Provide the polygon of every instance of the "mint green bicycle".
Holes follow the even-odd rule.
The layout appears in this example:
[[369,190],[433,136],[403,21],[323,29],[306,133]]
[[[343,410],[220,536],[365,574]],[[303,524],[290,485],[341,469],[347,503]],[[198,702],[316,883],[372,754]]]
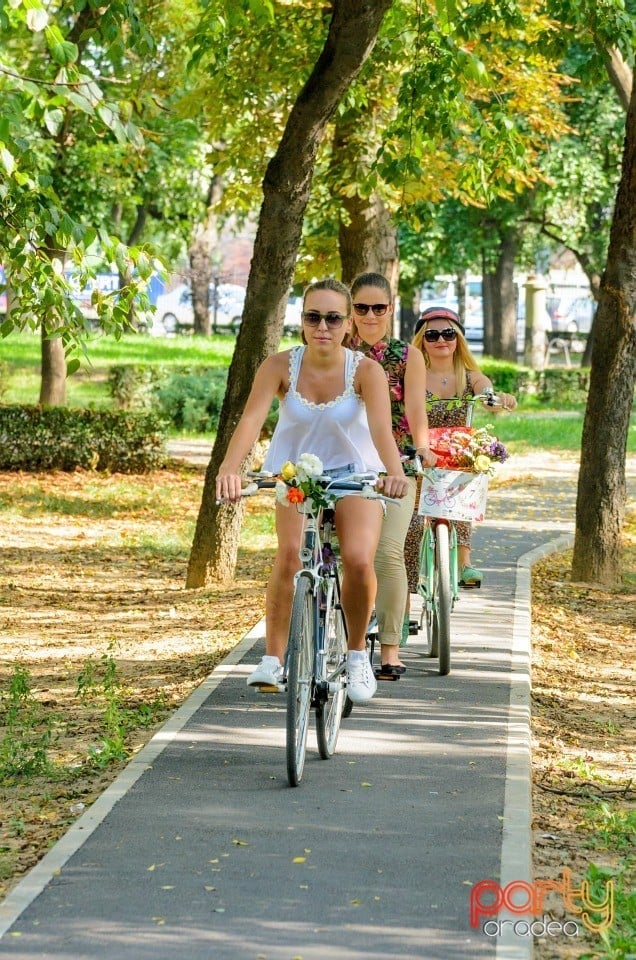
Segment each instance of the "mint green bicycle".
[[[427,656],[438,659],[439,675],[446,675],[451,671],[451,614],[459,595],[459,579],[457,537],[453,520],[475,520],[483,517],[487,488],[487,477],[483,474],[468,474],[457,470],[423,469],[416,454],[413,458],[424,481],[417,511],[428,519],[420,545],[417,590],[422,599],[420,628],[424,628],[427,642]],[[466,426],[471,427],[475,402],[481,402],[491,409],[502,406],[501,401],[491,390],[462,401],[469,403]]]

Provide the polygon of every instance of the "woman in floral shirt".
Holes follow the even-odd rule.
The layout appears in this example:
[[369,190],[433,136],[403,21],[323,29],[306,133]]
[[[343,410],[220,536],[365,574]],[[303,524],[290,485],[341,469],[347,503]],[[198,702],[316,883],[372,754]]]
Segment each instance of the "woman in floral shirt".
[[[390,285],[383,275],[375,273],[366,273],[356,278],[351,287],[354,323],[350,347],[377,361],[384,368],[390,391],[393,435],[402,453],[408,445],[416,446],[424,465],[434,465],[435,459],[429,448],[426,409],[426,367],[421,352],[403,341],[390,337],[388,330],[394,307]],[[412,464],[405,463],[405,472],[409,477],[409,491],[400,504],[388,504],[375,561],[377,580],[376,610],[381,651],[381,666],[376,675],[379,679],[396,680],[406,670],[398,655],[409,598],[404,556],[404,544],[415,501],[416,481]]]

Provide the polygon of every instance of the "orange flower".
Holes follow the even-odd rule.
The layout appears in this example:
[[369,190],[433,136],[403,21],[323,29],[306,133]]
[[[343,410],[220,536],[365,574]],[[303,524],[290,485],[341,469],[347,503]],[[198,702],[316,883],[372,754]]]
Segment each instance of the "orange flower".
[[303,502],[305,498],[305,495],[301,488],[291,486],[287,492],[286,497],[289,502],[294,504]]

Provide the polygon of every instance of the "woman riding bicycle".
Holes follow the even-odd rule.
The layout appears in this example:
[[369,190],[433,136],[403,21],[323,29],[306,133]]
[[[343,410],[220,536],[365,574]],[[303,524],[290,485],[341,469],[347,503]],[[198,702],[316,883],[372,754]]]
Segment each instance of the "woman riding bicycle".
[[[389,387],[394,438],[402,452],[409,446],[416,446],[425,465],[433,465],[436,459],[428,448],[428,427],[426,413],[426,369],[421,354],[406,342],[390,336],[389,327],[394,308],[390,284],[382,274],[366,273],[356,278],[351,287],[355,325],[352,346],[382,366]],[[376,608],[382,662],[377,677],[386,680],[396,680],[406,669],[398,656],[408,605],[408,586],[404,558],[404,543],[415,502],[416,483],[413,464],[407,464],[409,489],[403,505],[387,505],[387,519],[383,526],[375,562],[378,585]]]
[[[426,308],[416,323],[413,345],[422,352],[427,369],[427,404],[429,427],[465,426],[468,407],[468,399],[492,387],[491,380],[481,372],[464,336],[464,328],[456,312],[448,308],[442,306]],[[460,585],[471,586],[482,583],[482,572],[471,567],[471,523],[455,521],[457,535],[459,576]],[[410,592],[416,592],[419,560],[419,545],[426,519],[416,514],[412,518],[405,545],[405,555]],[[510,394],[498,393],[505,409],[514,409],[517,400]],[[463,403],[448,403],[452,400],[463,400]]]
[[[241,491],[240,466],[257,439],[274,397],[280,400],[279,419],[262,469],[278,474],[286,461],[296,462],[304,452],[318,455],[328,476],[341,478],[353,473],[387,471],[376,486],[387,496],[401,498],[406,494],[407,483],[391,429],[390,404],[386,380],[378,365],[345,347],[351,327],[351,297],[347,287],[334,279],[325,279],[309,285],[304,295],[302,319],[302,345],[267,358],[258,369],[251,392],[216,479],[216,498],[238,501]],[[373,561],[383,522],[380,502],[347,495],[338,500],[335,511],[343,570],[342,601],[348,633],[347,694],[355,704],[371,699],[377,686],[365,649],[365,636],[375,598],[376,584]],[[295,573],[301,568],[298,553],[303,517],[296,510],[276,503],[277,550],[266,592],[266,655],[247,681],[250,686],[275,686],[279,682],[288,638]]]

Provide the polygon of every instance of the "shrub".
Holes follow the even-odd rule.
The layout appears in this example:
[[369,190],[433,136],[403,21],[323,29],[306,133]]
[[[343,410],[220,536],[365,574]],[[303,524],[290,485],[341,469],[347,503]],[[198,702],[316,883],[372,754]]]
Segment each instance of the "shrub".
[[590,368],[547,368],[543,370],[535,370],[504,361],[485,358],[479,365],[483,373],[490,378],[497,390],[513,394],[519,399],[525,396],[532,396],[541,404],[558,407],[569,407],[586,403],[589,386]]
[[155,383],[154,395],[157,406],[162,416],[178,429],[196,433],[215,432],[225,393],[227,381],[227,370],[223,368],[195,369],[194,370],[182,369],[171,373]]
[[143,473],[158,468],[165,460],[164,436],[165,426],[155,413],[137,413],[56,407],[46,408],[35,406],[0,406],[0,470],[44,471],[54,469],[69,471],[79,468],[126,473]]
[[532,392],[528,390],[533,371],[528,368],[518,365],[510,361],[506,361],[489,358],[485,358],[479,364],[481,371],[491,380],[497,391],[512,394],[519,398],[523,393]]
[[163,368],[156,365],[125,364],[112,366],[109,371],[108,378],[108,387],[116,409],[133,410],[148,410],[152,409],[154,398],[154,391],[157,384],[164,376]]

